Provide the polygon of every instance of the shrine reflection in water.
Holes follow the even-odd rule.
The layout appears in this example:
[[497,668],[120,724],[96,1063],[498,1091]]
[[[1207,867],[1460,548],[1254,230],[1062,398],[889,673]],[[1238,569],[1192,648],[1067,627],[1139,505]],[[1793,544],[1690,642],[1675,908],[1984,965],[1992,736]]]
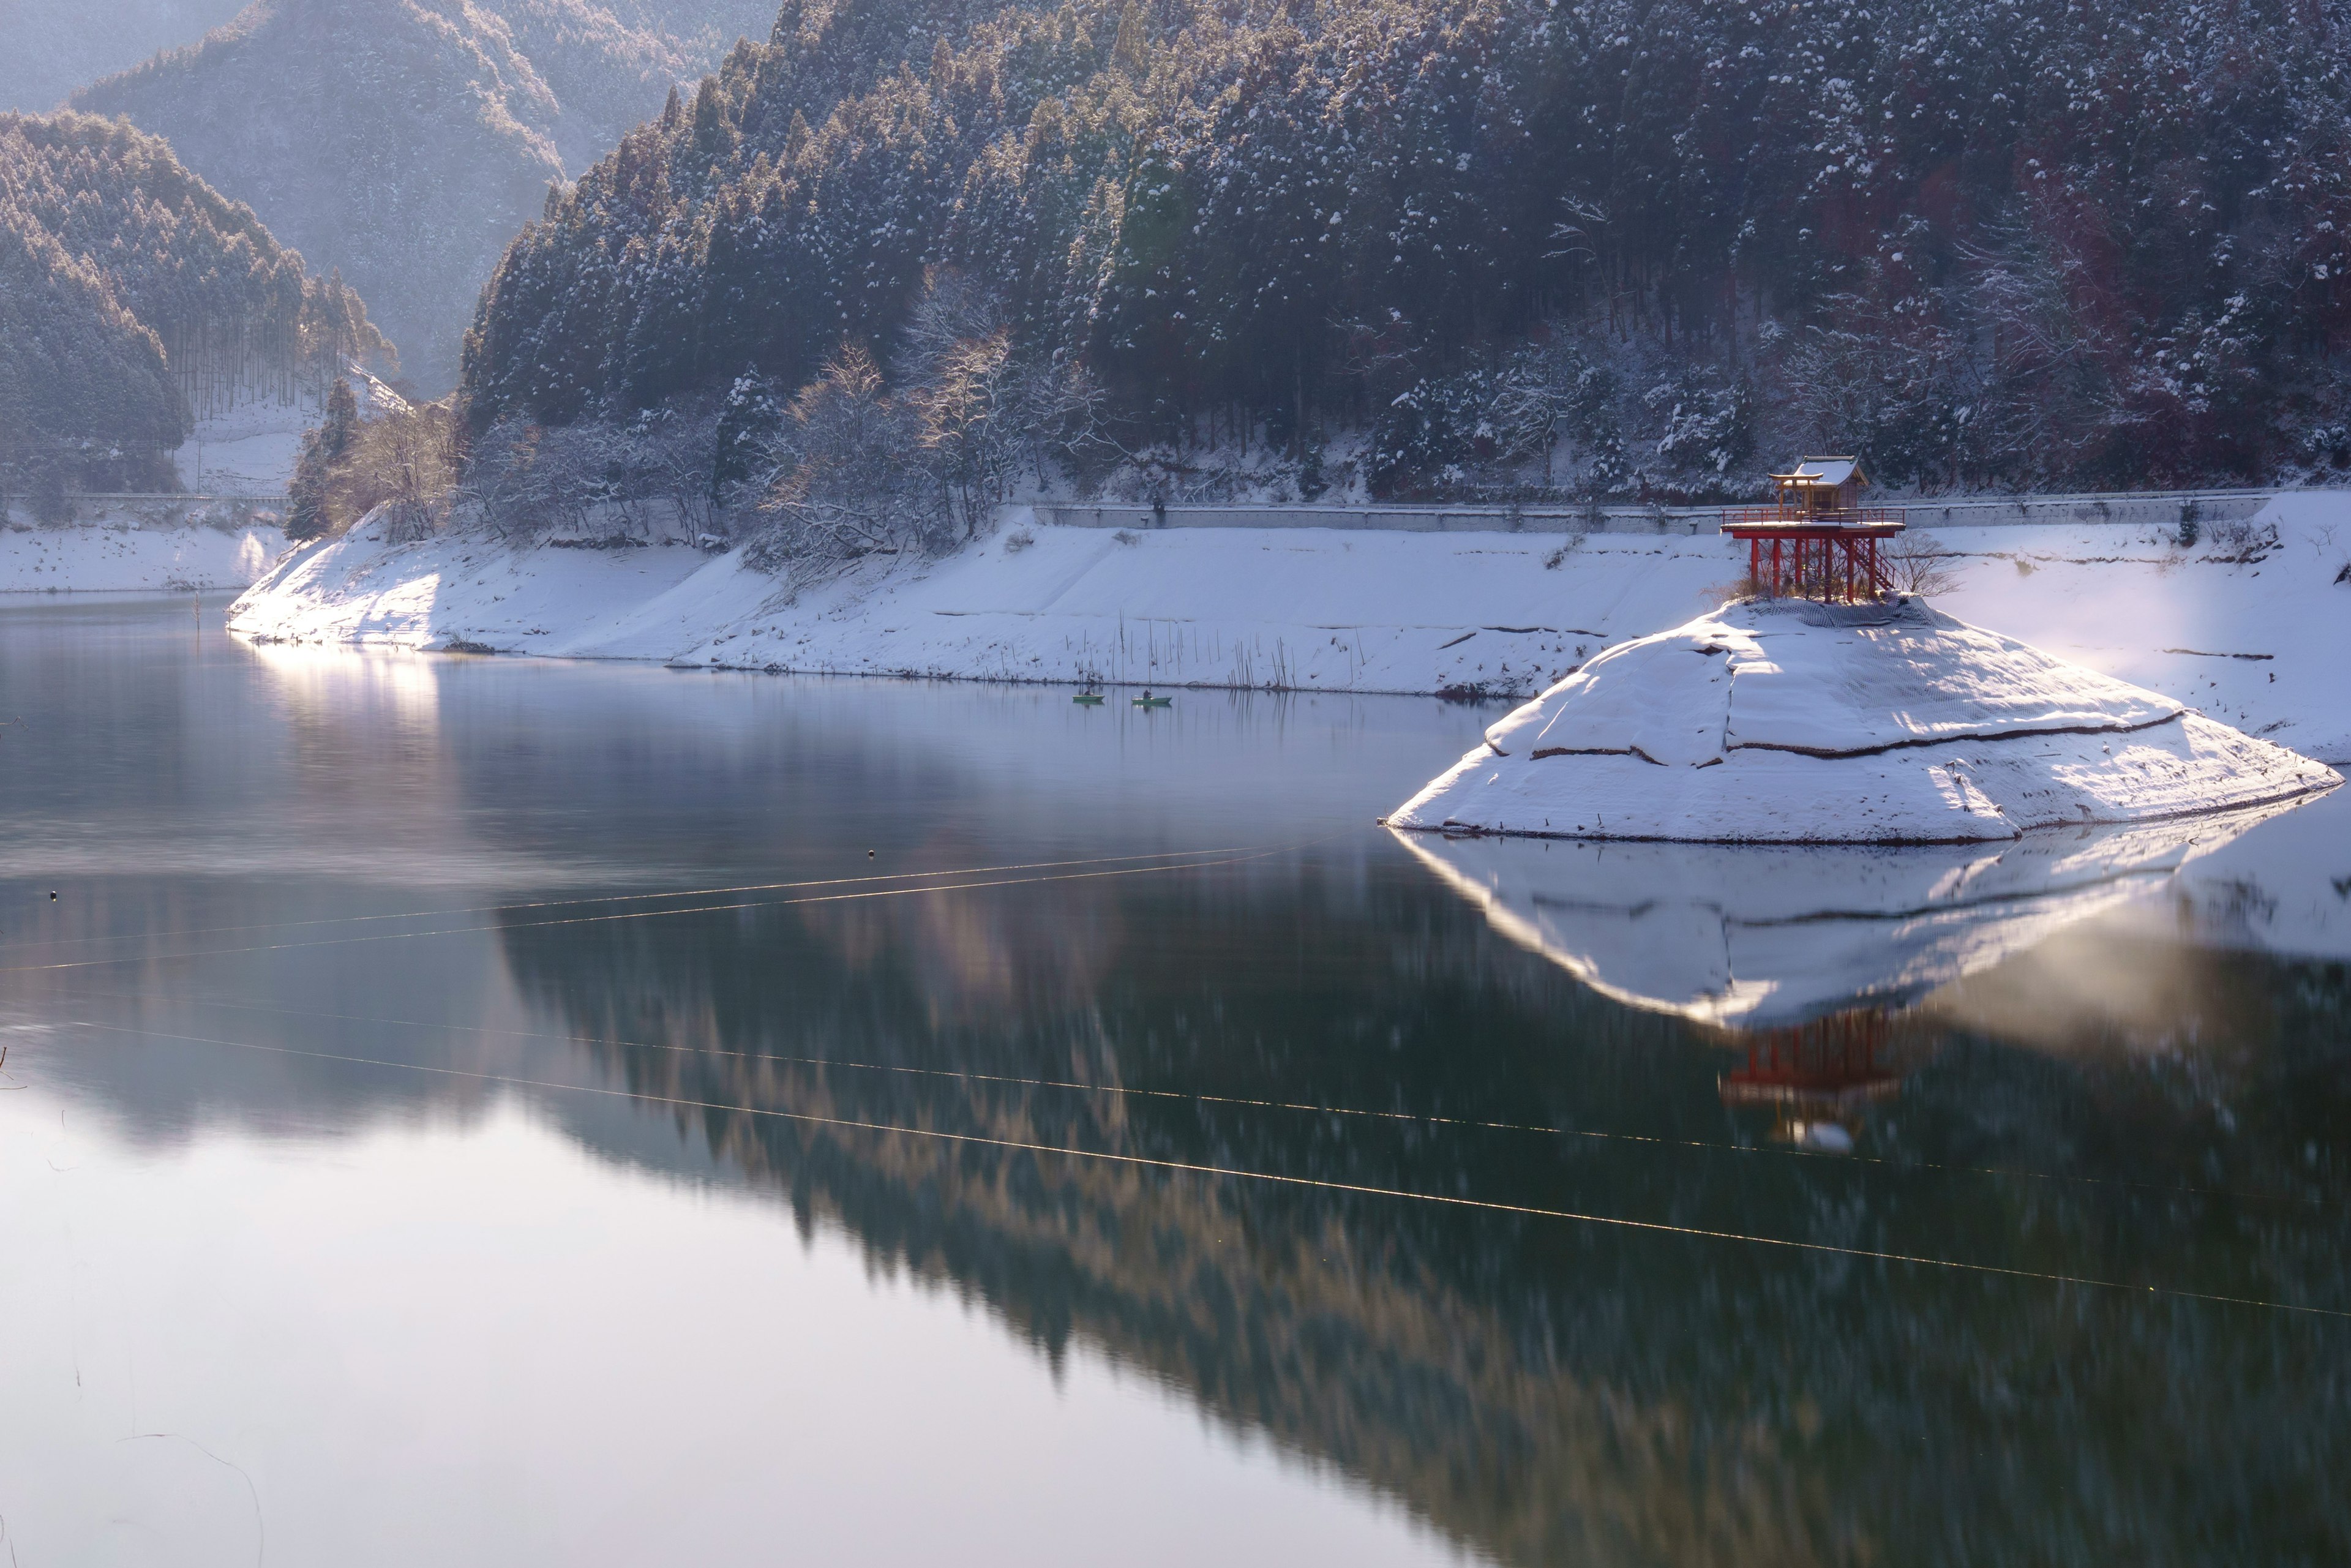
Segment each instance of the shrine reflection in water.
[[[1275,1561],[1458,1552],[1505,1562],[2324,1561],[2351,1545],[2340,1488],[2351,1336],[2343,1130],[2350,1089],[2339,798],[2277,817],[1908,856],[1399,839],[1370,821],[1473,737],[1481,716],[1420,702],[1184,695],[1166,714],[1071,714],[1061,693],[771,680],[246,649],[131,609],[1,624],[7,701],[33,711],[7,756],[16,918],[0,930],[16,968],[9,1066],[49,1103],[99,1113],[157,1172],[226,1145],[260,1145],[294,1178],[384,1128],[488,1130],[509,1104],[616,1168],[666,1176],[679,1223],[713,1191],[773,1203],[776,1224],[968,1305],[1049,1384],[1103,1368],[1154,1388],[1290,1480],[1238,1530]],[[139,703],[146,751],[74,737],[51,694],[96,680]],[[778,1350],[717,1301],[669,1301],[677,1335],[753,1369]],[[1115,1445],[1090,1479],[1113,1521],[1145,1518],[1174,1476]],[[1097,1561],[1107,1521],[1065,1497],[1026,1516],[1023,1552]],[[774,1482],[758,1451],[729,1451],[692,1496],[705,1528]],[[1176,1507],[1128,1556],[1237,1550]],[[866,1492],[917,1515],[946,1479],[875,1460]],[[467,1278],[433,1241],[409,1312],[429,1322],[438,1281]],[[396,1408],[393,1396],[319,1373],[320,1406]],[[523,1294],[542,1326],[624,1309]],[[281,1506],[297,1482],[264,1448],[239,1458]],[[1008,1422],[980,1446],[1043,1454],[1042,1427]],[[716,1420],[733,1392],[695,1386],[667,1396]],[[519,1450],[497,1458],[527,1478],[566,1461]],[[206,1350],[259,1379],[262,1348]],[[25,895],[54,878],[71,894],[53,912]],[[395,1478],[415,1457],[363,1449]]]

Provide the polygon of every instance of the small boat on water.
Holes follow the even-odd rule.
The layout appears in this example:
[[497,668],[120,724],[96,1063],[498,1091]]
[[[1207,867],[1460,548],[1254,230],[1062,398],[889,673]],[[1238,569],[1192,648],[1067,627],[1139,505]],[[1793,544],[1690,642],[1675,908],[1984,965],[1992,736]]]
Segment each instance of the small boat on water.
[[1074,695],[1072,699],[1074,703],[1086,706],[1102,706],[1105,700],[1102,695],[1090,691]]
[[1133,706],[1143,708],[1165,708],[1171,706],[1172,699],[1167,697],[1154,696],[1147,689],[1143,695],[1133,699]]

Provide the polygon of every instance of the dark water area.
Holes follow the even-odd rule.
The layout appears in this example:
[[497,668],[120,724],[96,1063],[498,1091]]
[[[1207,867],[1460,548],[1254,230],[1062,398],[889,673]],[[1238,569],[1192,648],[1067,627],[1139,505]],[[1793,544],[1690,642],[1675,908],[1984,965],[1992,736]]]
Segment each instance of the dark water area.
[[1076,707],[1060,689],[803,679],[241,645],[190,601],[45,601],[0,615],[0,1518],[16,1563],[831,1561],[1645,1563],[2340,1563],[2351,1555],[2351,819],[2344,796],[2242,821],[1953,857],[1404,842],[1374,820],[1470,746],[1493,712],[1409,700],[1181,693],[1166,711]]

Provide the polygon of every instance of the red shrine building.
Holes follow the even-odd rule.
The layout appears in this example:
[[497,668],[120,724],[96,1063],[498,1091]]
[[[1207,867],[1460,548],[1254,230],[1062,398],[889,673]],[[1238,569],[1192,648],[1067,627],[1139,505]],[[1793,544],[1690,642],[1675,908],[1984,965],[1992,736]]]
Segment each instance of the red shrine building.
[[1786,1142],[1818,1143],[1824,1128],[1838,1127],[1847,1146],[1867,1107],[1897,1095],[1906,1067],[1896,1061],[1894,1017],[1879,1008],[1864,1007],[1801,1024],[1746,1035],[1732,1041],[1744,1048],[1744,1062],[1718,1078],[1721,1102],[1730,1107],[1766,1107],[1774,1116],[1773,1135]]
[[1725,509],[1719,531],[1750,543],[1750,578],[1758,591],[1774,597],[1797,597],[1849,601],[1878,599],[1892,587],[1878,553],[1881,540],[1902,531],[1906,525],[1901,508],[1863,507],[1860,495],[1870,485],[1856,458],[1849,456],[1804,456],[1787,472],[1770,475],[1777,492],[1772,506]]

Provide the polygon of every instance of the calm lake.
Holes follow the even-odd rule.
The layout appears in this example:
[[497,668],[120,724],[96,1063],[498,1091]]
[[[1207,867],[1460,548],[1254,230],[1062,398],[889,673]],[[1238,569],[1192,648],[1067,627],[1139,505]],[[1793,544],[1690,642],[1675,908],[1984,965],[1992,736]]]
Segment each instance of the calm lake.
[[1864,855],[1402,841],[1375,823],[1499,714],[1417,699],[1180,693],[1167,710],[1075,706],[1065,690],[798,678],[243,645],[187,601],[50,600],[0,611],[0,1531],[16,1563],[2323,1563],[2351,1547],[2351,790],[2265,819],[2000,850]]

